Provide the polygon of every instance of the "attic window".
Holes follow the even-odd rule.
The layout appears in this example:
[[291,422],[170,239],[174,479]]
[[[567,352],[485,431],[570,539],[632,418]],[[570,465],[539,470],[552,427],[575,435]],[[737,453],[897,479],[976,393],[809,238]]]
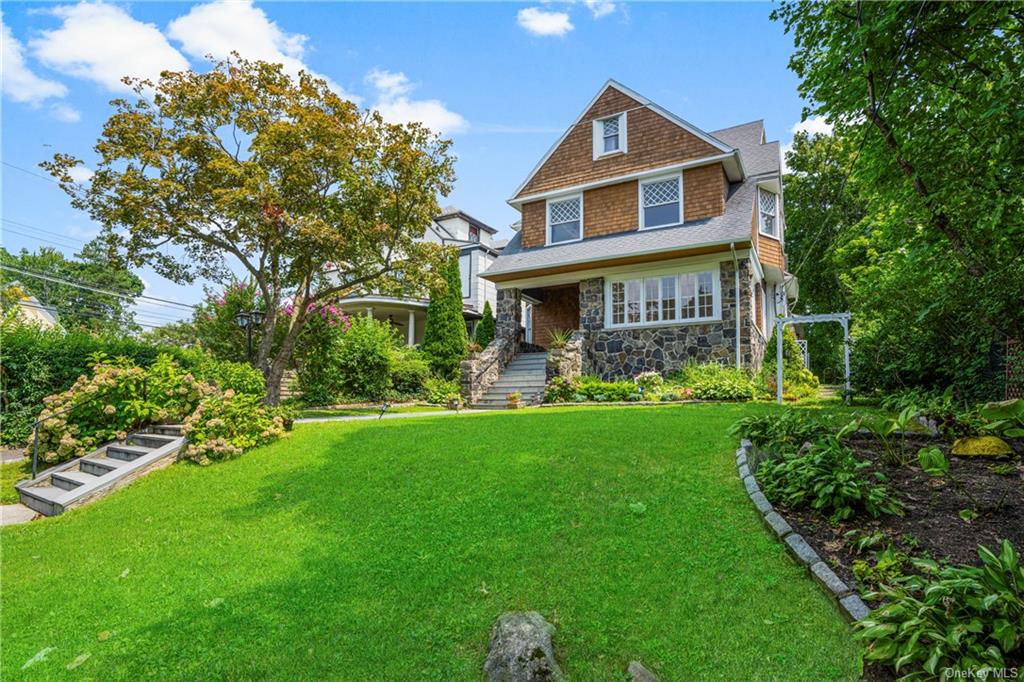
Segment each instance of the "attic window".
[[469,230],[469,241],[471,242],[478,243],[480,240],[480,228],[474,225],[470,225]]
[[759,229],[762,234],[778,238],[777,214],[778,215],[777,195],[773,192],[763,189],[759,189]]
[[594,121],[594,159],[602,156],[626,151],[626,114],[622,113],[614,116]]

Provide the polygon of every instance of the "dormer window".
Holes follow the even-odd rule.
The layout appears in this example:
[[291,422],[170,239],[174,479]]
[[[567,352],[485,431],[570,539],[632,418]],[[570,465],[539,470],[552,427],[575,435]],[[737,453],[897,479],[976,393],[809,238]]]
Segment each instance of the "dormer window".
[[594,121],[594,158],[626,151],[626,114],[623,113]]
[[762,234],[776,238],[778,238],[778,195],[773,192],[761,188],[759,192],[758,202],[759,206],[759,230]]
[[469,242],[479,243],[480,239],[480,228],[474,225],[469,225]]

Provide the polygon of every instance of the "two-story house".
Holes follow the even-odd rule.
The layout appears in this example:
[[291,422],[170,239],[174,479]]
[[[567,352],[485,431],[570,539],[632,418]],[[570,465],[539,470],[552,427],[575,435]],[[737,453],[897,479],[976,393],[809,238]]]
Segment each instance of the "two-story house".
[[[496,306],[496,285],[480,277],[495,261],[505,243],[494,239],[496,229],[453,206],[446,206],[427,228],[423,240],[458,247],[463,311],[470,335],[482,316],[485,303],[490,302],[492,309]],[[338,306],[349,315],[366,314],[390,324],[402,333],[409,346],[422,343],[426,319],[426,312],[429,301],[425,299],[371,295],[359,295],[342,299]]]
[[[583,371],[608,378],[633,376],[645,370],[670,371],[692,359],[759,368],[774,316],[786,313],[788,298],[795,296],[797,283],[786,267],[782,176],[779,142],[767,142],[761,120],[707,133],[619,83],[609,80],[516,190],[508,202],[522,214],[517,233],[483,277],[497,285],[499,335],[521,338],[521,329],[532,327],[532,342],[547,347],[555,330],[577,330],[583,347]],[[522,320],[523,300],[529,300],[532,320]]]

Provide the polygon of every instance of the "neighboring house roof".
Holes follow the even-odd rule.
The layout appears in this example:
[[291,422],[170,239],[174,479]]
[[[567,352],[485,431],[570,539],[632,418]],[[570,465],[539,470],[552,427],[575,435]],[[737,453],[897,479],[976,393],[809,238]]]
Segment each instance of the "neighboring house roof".
[[57,308],[44,305],[34,296],[27,293],[18,281],[8,283],[6,291],[15,292],[18,297],[16,304],[18,308],[17,314],[23,322],[40,325],[44,329],[60,328],[57,318]]
[[645,107],[656,113],[724,153],[730,153],[734,151],[733,147],[715,136],[704,131],[645,97],[613,79],[609,79],[602,87],[562,135],[558,138],[528,175],[512,194],[508,202],[512,204],[533,178],[581,121],[607,89],[612,88],[635,100]]
[[482,276],[488,279],[498,276],[570,264],[597,263],[627,255],[652,254],[684,250],[698,247],[749,241],[751,237],[751,215],[757,185],[755,181],[731,184],[724,214],[709,218],[687,222],[680,226],[631,231],[599,237],[592,237],[575,242],[525,249],[521,247],[521,232],[515,235],[500,256]]
[[491,234],[496,234],[498,230],[492,227],[480,220],[463,211],[457,207],[449,204],[441,209],[441,214],[434,219],[437,220],[442,220],[449,217],[459,217]]

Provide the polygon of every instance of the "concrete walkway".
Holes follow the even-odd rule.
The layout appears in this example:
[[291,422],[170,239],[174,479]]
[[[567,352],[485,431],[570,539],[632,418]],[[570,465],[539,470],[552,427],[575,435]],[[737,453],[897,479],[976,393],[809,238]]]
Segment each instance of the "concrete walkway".
[[22,524],[31,521],[39,515],[33,510],[21,504],[13,504],[9,505],[0,505],[0,526]]
[[475,414],[489,412],[489,410],[464,409],[459,411],[449,410],[444,410],[416,412],[385,413],[382,417],[375,414],[365,415],[353,415],[330,417],[298,418],[293,421],[297,424],[304,423],[331,422],[336,421],[372,421],[424,417],[441,416],[461,414]]

